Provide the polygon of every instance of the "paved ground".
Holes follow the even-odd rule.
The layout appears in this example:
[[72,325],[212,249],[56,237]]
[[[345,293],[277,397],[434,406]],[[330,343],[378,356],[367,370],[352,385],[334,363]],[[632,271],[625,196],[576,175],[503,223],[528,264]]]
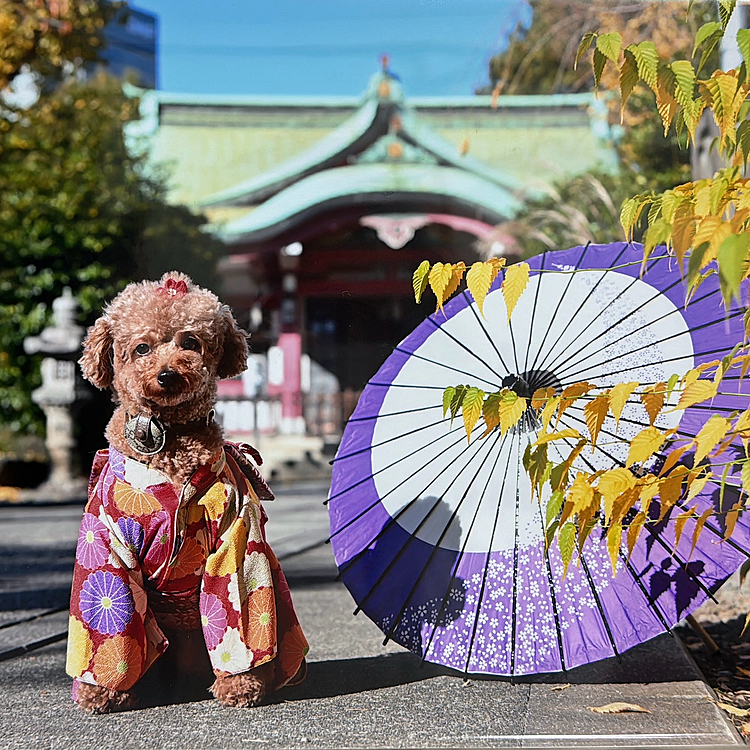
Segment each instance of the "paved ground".
[[[382,633],[362,615],[352,618],[353,603],[347,591],[335,579],[335,567],[325,540],[327,525],[323,485],[297,485],[279,490],[277,501],[268,505],[269,536],[290,580],[297,611],[311,644],[309,678],[303,686],[280,693],[274,703],[251,710],[226,709],[209,700],[100,717],[88,716],[69,701],[70,681],[64,673],[64,640],[0,663],[0,747],[99,748],[267,747],[544,747],[549,746],[626,747],[742,745],[741,739],[711,700],[712,695],[677,639],[665,636],[627,652],[620,664],[613,659],[560,675],[520,682],[466,679],[427,665],[397,646],[382,647]],[[0,653],[63,632],[67,618],[64,612],[8,627],[8,623],[66,604],[81,506],[5,507],[0,508]],[[616,701],[636,703],[652,712],[600,715],[587,709]]]

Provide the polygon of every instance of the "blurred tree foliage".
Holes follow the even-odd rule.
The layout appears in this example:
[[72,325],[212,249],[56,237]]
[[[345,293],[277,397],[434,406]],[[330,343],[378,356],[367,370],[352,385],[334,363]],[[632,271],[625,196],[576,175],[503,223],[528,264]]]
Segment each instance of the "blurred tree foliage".
[[[206,286],[215,286],[213,270],[221,245],[202,230],[205,219],[185,208],[166,204],[165,176],[145,165],[145,156],[126,142],[124,127],[137,116],[138,102],[124,95],[121,82],[101,71],[89,79],[80,74],[82,33],[98,33],[111,11],[107,4],[91,2],[0,2],[0,20],[4,49],[13,50],[3,68],[6,83],[22,65],[43,76],[38,102],[23,110],[0,104],[0,425],[18,432],[40,431],[42,416],[30,399],[31,390],[39,385],[38,358],[24,354],[23,338],[37,334],[49,321],[51,303],[68,285],[83,307],[84,323],[92,323],[104,303],[131,280],[156,276],[176,266]],[[44,10],[54,6],[66,25],[44,24]],[[25,19],[23,10],[39,11],[42,18]],[[55,86],[44,85],[55,78]]]
[[[574,65],[579,42],[586,32],[603,29],[620,33],[625,44],[650,38],[663,58],[690,57],[695,33],[700,25],[716,16],[715,3],[695,3],[688,18],[686,3],[669,0],[658,2],[636,2],[624,0],[528,0],[533,12],[530,27],[516,29],[505,52],[491,58],[489,65],[490,85],[476,93],[513,94],[544,94],[590,92],[594,90],[594,75],[590,65]],[[563,181],[553,187],[545,197],[530,199],[523,213],[498,229],[499,236],[515,236],[526,257],[548,248],[561,248],[588,241],[605,242],[624,237],[619,221],[619,207],[633,192],[662,191],[690,180],[690,159],[685,138],[680,141],[672,130],[666,137],[652,91],[638,89],[633,92],[621,117],[619,102],[614,97],[608,101],[613,126],[623,128],[617,146],[621,166],[617,174],[598,172]],[[602,76],[601,89],[619,90],[616,72],[606,69]]]

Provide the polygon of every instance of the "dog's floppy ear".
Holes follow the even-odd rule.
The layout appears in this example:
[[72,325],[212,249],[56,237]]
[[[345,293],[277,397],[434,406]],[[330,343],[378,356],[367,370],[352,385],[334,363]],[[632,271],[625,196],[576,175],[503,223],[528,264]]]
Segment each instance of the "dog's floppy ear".
[[231,312],[227,306],[222,306],[223,324],[224,333],[222,354],[217,367],[217,374],[219,378],[232,378],[247,369],[248,348],[247,341],[248,336],[243,330],[239,328]]
[[79,361],[84,377],[99,389],[105,389],[111,385],[114,377],[113,360],[113,339],[106,317],[100,317],[93,326],[89,328],[83,344],[83,354]]

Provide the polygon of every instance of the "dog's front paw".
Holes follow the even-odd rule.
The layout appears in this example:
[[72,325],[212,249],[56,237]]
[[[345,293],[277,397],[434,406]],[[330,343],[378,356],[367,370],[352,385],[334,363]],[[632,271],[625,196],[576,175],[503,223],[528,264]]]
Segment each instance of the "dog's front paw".
[[239,674],[217,677],[210,689],[212,693],[223,706],[243,707],[250,707],[259,705],[267,694],[273,673],[273,669],[270,662],[244,673]]
[[129,691],[118,691],[104,687],[76,681],[74,688],[74,701],[82,708],[92,714],[102,714],[123,711],[134,707],[138,701],[135,695]]

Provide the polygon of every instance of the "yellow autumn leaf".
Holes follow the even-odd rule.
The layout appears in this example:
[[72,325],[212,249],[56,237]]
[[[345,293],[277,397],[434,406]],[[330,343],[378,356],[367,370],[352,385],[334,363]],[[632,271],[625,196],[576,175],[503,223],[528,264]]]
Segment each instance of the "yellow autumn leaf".
[[623,468],[619,467],[605,472],[599,478],[597,484],[597,488],[603,499],[605,511],[605,524],[609,524],[614,504],[615,499],[623,493],[635,486],[636,480],[632,472]]
[[636,704],[621,702],[614,702],[598,707],[589,707],[587,708],[593,712],[603,714],[611,714],[631,712],[646,713],[650,713],[652,712]]
[[513,391],[508,390],[502,393],[498,407],[498,411],[501,433],[504,434],[510,429],[517,424],[526,409],[527,401],[524,397],[520,397]]
[[697,380],[685,388],[681,395],[678,403],[675,409],[678,410],[685,409],[693,405],[712,398],[716,395],[716,387],[713,382],[706,380]]
[[522,262],[510,266],[506,269],[502,289],[506,305],[508,321],[510,321],[512,313],[521,295],[525,289],[529,281],[529,272],[530,268],[528,263]]
[[455,292],[458,288],[460,284],[466,269],[464,262],[459,262],[459,263],[451,265],[451,278],[443,293],[442,303],[444,304]]
[[607,547],[612,567],[613,573],[617,573],[617,561],[621,547],[623,528],[621,523],[619,523],[610,525],[607,535]]
[[445,292],[451,283],[453,278],[453,266],[449,263],[442,264],[439,262],[434,264],[428,275],[429,284],[437,299],[437,309],[442,310],[445,297]]
[[730,426],[730,420],[714,414],[703,426],[695,437],[696,450],[693,465],[697,466],[724,437],[728,431]]
[[689,471],[686,466],[678,466],[671,474],[663,478],[659,482],[660,512],[659,518],[660,522],[666,515],[679,501],[682,495],[683,489],[683,481],[686,477]]
[[566,387],[561,393],[556,422],[557,427],[563,414],[570,406],[574,404],[576,400],[587,393],[595,387],[586,382],[579,382]]
[[486,429],[483,437],[487,435],[498,426],[500,421],[499,417],[498,408],[500,401],[500,393],[490,393],[487,397],[482,407],[482,415],[486,425]]
[[629,560],[638,538],[647,520],[647,514],[643,511],[638,512],[629,525],[627,535],[628,559]]
[[533,445],[533,447],[555,440],[560,440],[570,438],[581,438],[580,434],[574,429],[570,428],[550,433],[543,433],[538,435],[537,439]]
[[598,436],[607,414],[609,407],[609,398],[605,395],[597,397],[584,406],[584,414],[586,423],[590,433],[590,437],[593,453]]
[[665,402],[666,388],[666,383],[661,382],[650,388],[643,391],[640,396],[642,402],[649,417],[650,423],[653,427],[655,421]]
[[699,494],[704,488],[706,484],[710,481],[713,476],[713,472],[709,471],[694,479],[694,474],[691,472],[688,476],[688,492],[686,498],[687,502],[689,502]]
[[540,421],[545,432],[548,428],[553,414],[559,402],[559,397],[554,396],[548,400],[543,409],[540,416]]
[[478,388],[472,387],[467,390],[461,406],[464,425],[466,432],[468,442],[471,438],[471,433],[482,413],[482,408],[484,401],[484,392]]
[[693,445],[689,443],[687,444],[676,448],[670,452],[661,468],[659,472],[659,477],[666,475],[680,459],[686,451]]
[[701,515],[697,521],[693,531],[690,555],[691,556],[697,544],[701,532],[707,520],[713,513],[713,508],[709,506]]
[[609,393],[609,403],[611,412],[615,419],[617,428],[619,426],[619,421],[624,407],[630,397],[639,384],[638,382],[628,382],[619,384],[613,387]]
[[697,505],[678,515],[675,521],[675,535],[674,550],[677,550],[686,522],[691,518],[699,515],[696,513]]
[[555,391],[554,387],[550,386],[546,388],[539,388],[533,393],[531,401],[531,407],[536,410],[543,409],[554,396],[555,395]]
[[428,284],[428,279],[430,268],[430,262],[425,259],[414,272],[412,280],[416,303],[419,304]]
[[587,475],[583,472],[578,472],[566,495],[567,500],[572,504],[572,514],[580,514],[590,507],[594,501],[594,488],[588,481]]
[[639,500],[643,508],[648,509],[653,498],[659,493],[659,480],[653,474],[648,474],[637,481],[637,487],[639,494]]
[[631,442],[626,465],[627,468],[636,463],[643,463],[659,449],[665,440],[665,435],[662,431],[652,426],[642,430],[633,438]]
[[483,315],[483,305],[487,294],[499,270],[494,267],[493,264],[479,261],[473,264],[466,275],[466,283],[469,291],[473,297],[481,314]]

